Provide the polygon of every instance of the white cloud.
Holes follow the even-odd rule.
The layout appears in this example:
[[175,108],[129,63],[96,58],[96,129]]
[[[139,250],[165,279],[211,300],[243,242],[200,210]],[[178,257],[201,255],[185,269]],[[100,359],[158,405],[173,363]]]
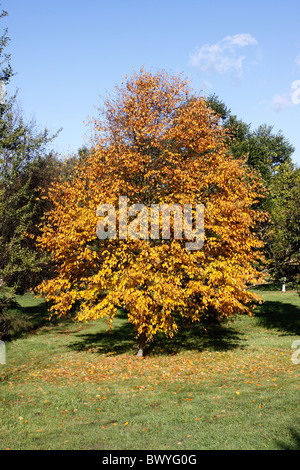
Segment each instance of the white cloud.
[[220,42],[224,44],[227,44],[227,47],[238,46],[238,47],[242,47],[250,45],[258,45],[257,41],[254,37],[249,34],[245,33],[241,34],[238,34],[234,36],[227,36],[221,41]]
[[225,74],[232,71],[239,79],[242,75],[243,69],[243,64],[246,58],[246,54],[242,55],[239,50],[244,49],[249,46],[254,46],[258,49],[258,42],[251,34],[245,33],[241,34],[237,34],[233,36],[227,36],[215,44],[206,44],[201,47],[196,49],[194,53],[190,55],[190,64],[198,69],[201,73],[218,74]]
[[288,94],[284,94],[280,95],[281,94],[275,94],[273,97],[271,104],[273,109],[275,112],[279,112],[293,105],[291,101],[290,97]]
[[292,82],[289,92],[280,94],[275,94],[272,99],[270,104],[273,110],[278,113],[282,111],[287,108],[300,104],[300,80],[296,80]]

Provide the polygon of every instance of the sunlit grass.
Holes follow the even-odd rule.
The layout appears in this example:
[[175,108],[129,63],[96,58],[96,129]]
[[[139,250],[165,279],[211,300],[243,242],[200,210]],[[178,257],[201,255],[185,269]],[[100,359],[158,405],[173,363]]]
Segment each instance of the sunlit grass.
[[135,357],[135,337],[122,311],[116,321],[111,333],[103,321],[86,324],[79,324],[66,321],[52,324],[45,322],[46,313],[42,304],[28,294],[21,301],[20,314],[26,314],[35,325],[31,333],[6,343],[7,363],[0,366],[0,449],[159,449],[266,449],[299,448],[300,427],[298,418],[299,380],[300,365],[292,363],[292,342],[300,337],[300,298],[296,292],[263,292],[264,304],[258,308],[254,317],[237,317],[234,322],[205,332],[198,327],[180,331],[173,341],[160,337],[149,346],[147,356],[141,360]]

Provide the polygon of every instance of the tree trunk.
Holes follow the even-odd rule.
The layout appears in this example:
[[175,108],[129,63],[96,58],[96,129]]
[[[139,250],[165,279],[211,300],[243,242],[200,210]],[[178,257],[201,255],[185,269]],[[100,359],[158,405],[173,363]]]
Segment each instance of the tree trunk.
[[214,307],[210,306],[208,311],[209,321],[209,326],[219,326],[221,322],[220,321],[219,313],[218,312]]
[[141,333],[138,338],[138,349],[136,355],[138,357],[143,357],[146,344],[146,342],[147,338],[145,333]]

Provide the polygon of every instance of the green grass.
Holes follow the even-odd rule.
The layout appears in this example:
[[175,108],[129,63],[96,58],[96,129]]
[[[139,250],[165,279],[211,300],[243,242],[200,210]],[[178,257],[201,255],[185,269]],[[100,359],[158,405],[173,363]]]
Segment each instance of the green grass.
[[19,298],[19,316],[26,319],[27,332],[6,343],[6,364],[0,366],[0,449],[26,450],[31,449],[151,450],[246,449],[300,449],[299,394],[299,379],[300,365],[292,362],[292,342],[300,338],[300,296],[295,292],[261,292],[266,303],[258,307],[254,317],[239,317],[224,326],[204,331],[197,326],[190,330],[182,330],[172,341],[160,336],[148,349],[148,354],[142,360],[135,357],[135,340],[132,329],[121,311],[110,333],[104,321],[82,324],[66,321],[49,323],[44,304],[29,294]]

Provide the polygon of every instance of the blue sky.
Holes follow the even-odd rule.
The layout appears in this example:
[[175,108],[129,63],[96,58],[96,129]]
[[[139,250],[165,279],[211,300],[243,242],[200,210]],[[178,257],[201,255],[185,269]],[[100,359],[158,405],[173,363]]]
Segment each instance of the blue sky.
[[54,144],[55,149],[64,155],[74,152],[84,144],[90,132],[85,123],[89,117],[95,117],[101,99],[134,70],[138,71],[143,66],[154,71],[164,69],[170,73],[182,73],[191,80],[191,85],[195,91],[208,95],[214,93],[230,108],[232,113],[255,129],[261,124],[272,125],[274,134],[281,130],[284,135],[295,147],[294,162],[300,164],[300,0],[205,1],[197,0],[123,0],[59,0],[1,0],[2,8],[8,11],[9,16],[2,21],[2,27],[7,26],[10,39],[9,51],[12,56],[12,65],[17,74],[12,80],[8,92],[19,89],[18,96],[24,115],[29,119],[33,118],[41,128],[47,127],[53,132],[62,127],[62,131]]

